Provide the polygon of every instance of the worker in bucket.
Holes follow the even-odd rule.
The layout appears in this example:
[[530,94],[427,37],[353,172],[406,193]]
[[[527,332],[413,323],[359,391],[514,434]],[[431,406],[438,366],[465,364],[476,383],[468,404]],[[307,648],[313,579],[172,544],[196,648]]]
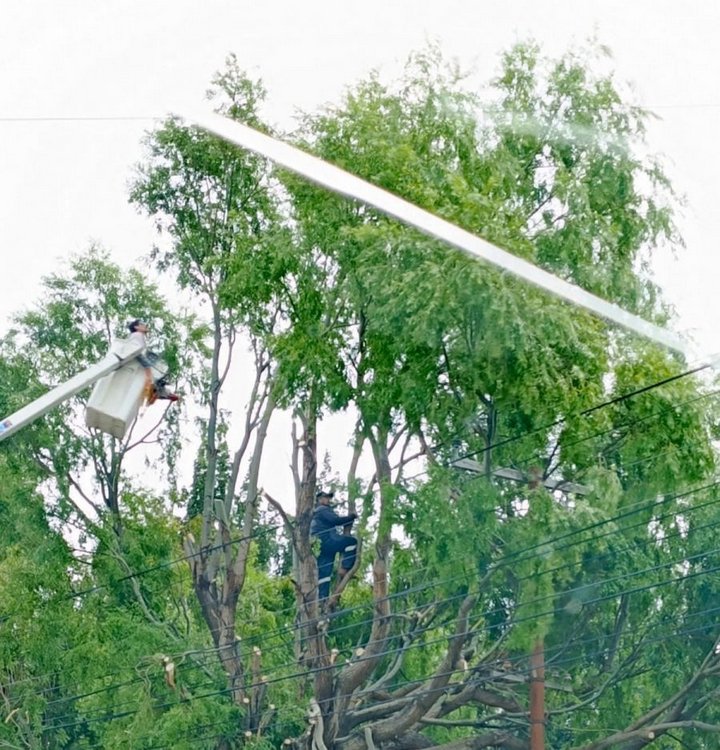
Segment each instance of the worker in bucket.
[[335,493],[320,490],[316,494],[316,505],[311,523],[310,532],[311,536],[318,539],[320,544],[317,562],[318,566],[318,594],[321,601],[328,598],[330,590],[330,584],[336,556],[342,552],[341,564],[338,573],[340,580],[354,567],[357,549],[357,538],[348,534],[343,534],[338,531],[338,527],[345,527],[350,528],[358,516],[354,512],[346,516],[341,516],[336,513],[330,503]]
[[[180,397],[169,390],[166,376],[155,377],[152,368],[159,360],[159,356],[153,352],[145,350],[136,358],[145,369],[146,376],[145,399],[149,405],[160,399],[168,400],[172,402],[179,401]],[[129,340],[136,341],[144,347],[146,343],[146,335],[149,329],[148,324],[139,319],[133,319],[127,326],[130,332]]]

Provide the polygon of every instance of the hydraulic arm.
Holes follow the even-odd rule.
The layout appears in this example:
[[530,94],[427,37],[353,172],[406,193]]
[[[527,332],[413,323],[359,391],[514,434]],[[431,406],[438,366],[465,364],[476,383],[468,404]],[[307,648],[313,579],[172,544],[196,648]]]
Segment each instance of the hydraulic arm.
[[92,385],[102,378],[112,373],[133,360],[144,351],[144,347],[140,342],[129,340],[122,340],[115,343],[108,354],[99,362],[87,368],[69,380],[61,384],[0,422],[0,442],[25,426],[30,424],[57,406],[84,389]]

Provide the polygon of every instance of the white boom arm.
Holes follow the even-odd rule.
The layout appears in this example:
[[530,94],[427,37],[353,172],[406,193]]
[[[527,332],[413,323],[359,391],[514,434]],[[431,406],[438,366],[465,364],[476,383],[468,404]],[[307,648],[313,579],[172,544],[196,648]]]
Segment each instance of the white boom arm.
[[583,307],[602,317],[678,352],[688,354],[688,344],[677,334],[647,321],[540,268],[403,199],[295,147],[231,119],[216,114],[204,113],[185,117],[189,122],[234,144],[257,153],[333,191],[365,203],[459,249],[469,255],[486,261],[520,278],[530,282],[573,304]]
[[63,383],[0,422],[0,441],[11,436],[15,432],[39,418],[55,407],[67,400],[79,392],[131,361],[144,351],[144,345],[140,342],[126,340],[116,342],[107,355],[99,362],[87,368],[69,380]]

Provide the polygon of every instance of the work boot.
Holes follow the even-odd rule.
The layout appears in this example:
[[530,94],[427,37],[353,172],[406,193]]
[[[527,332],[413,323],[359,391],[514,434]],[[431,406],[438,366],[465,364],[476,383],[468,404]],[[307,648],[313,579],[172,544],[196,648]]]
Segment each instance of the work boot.
[[157,399],[168,400],[172,402],[176,402],[180,400],[180,396],[179,395],[169,391],[165,383],[156,383],[154,391],[154,396],[153,401]]

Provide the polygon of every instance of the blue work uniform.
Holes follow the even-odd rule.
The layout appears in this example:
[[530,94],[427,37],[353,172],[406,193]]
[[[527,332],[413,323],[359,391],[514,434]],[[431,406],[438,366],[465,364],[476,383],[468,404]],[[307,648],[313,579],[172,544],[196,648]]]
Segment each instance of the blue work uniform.
[[311,536],[318,538],[320,542],[320,550],[317,561],[318,567],[318,592],[320,600],[326,599],[329,595],[331,579],[336,555],[342,551],[342,568],[349,570],[355,565],[357,546],[357,539],[353,536],[338,533],[337,527],[351,524],[355,519],[357,515],[340,516],[328,506],[319,503],[314,511],[310,529]]

